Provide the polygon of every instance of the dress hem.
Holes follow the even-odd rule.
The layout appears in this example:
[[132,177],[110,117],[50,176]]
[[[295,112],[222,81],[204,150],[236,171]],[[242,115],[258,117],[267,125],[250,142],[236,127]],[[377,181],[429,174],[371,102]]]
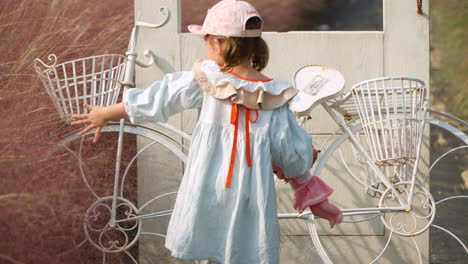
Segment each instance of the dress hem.
[[221,264],[222,263],[222,259],[220,259],[210,256],[197,256],[189,254],[185,254],[179,251],[172,249],[166,245],[164,246],[171,251],[171,256],[182,259],[193,260],[197,260],[201,261],[206,260],[211,261],[215,261]]
[[[218,258],[211,256],[203,256],[197,255],[185,254],[179,251],[172,249],[166,245],[165,246],[166,248],[171,251],[171,256],[182,259],[191,260],[195,260],[202,261],[206,260],[207,261],[215,261],[219,263],[219,264],[223,264],[223,260],[225,259]],[[270,247],[269,250],[271,249],[275,249],[280,250],[281,247]]]

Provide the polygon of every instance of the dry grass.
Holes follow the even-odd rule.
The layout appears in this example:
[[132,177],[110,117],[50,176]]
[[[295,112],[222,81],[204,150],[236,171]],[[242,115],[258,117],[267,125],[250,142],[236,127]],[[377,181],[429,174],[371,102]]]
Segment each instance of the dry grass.
[[[0,130],[0,223],[0,232],[2,236],[0,243],[0,263],[98,263],[103,256],[86,244],[84,249],[59,257],[58,255],[75,246],[84,238],[82,227],[82,214],[93,198],[86,189],[78,174],[75,157],[65,150],[50,157],[45,155],[46,151],[63,136],[72,130],[59,119],[45,90],[41,85],[32,65],[34,58],[46,60],[48,54],[55,53],[61,62],[77,58],[108,53],[124,53],[127,47],[128,39],[133,22],[133,1],[125,0],[82,1],[76,0],[44,0],[26,1],[4,0],[0,12],[0,32],[1,36],[0,51],[0,110],[2,114]],[[94,153],[101,156],[102,167],[113,168],[114,153],[113,144],[115,138],[103,137],[100,145],[94,147]],[[93,186],[99,191],[104,189],[109,192],[114,171],[103,171],[101,167],[90,166],[88,173],[93,175]],[[135,189],[136,183],[132,181],[128,188]],[[102,190],[101,195],[109,194]]]

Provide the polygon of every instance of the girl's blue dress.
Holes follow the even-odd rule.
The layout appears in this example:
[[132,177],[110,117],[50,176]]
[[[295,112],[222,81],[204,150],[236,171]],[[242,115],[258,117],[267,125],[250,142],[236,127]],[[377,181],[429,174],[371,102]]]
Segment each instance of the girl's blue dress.
[[[226,264],[279,264],[280,233],[277,216],[277,203],[274,176],[272,171],[271,158],[282,169],[288,179],[301,175],[300,183],[305,182],[312,176],[308,172],[311,166],[313,157],[311,136],[299,126],[289,105],[297,91],[288,82],[280,80],[258,81],[243,79],[221,71],[218,65],[213,61],[205,60],[196,63],[191,71],[166,74],[163,79],[142,90],[136,88],[127,90],[123,99],[126,111],[132,123],[159,122],[166,122],[170,116],[190,108],[200,108],[199,119],[194,130],[187,164],[170,221],[165,246],[171,250],[171,255],[182,259],[211,260]],[[228,173],[231,169],[231,182],[227,184]],[[251,168],[247,165],[250,152]],[[248,108],[249,115],[246,123],[246,112]],[[245,141],[249,141],[249,151]],[[237,149],[233,150],[234,140]],[[246,125],[249,130],[247,139]]]

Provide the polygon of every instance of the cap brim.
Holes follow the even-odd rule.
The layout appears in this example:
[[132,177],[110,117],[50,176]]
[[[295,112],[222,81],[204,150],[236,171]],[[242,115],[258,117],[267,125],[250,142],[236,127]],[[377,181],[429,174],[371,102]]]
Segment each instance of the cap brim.
[[199,25],[196,25],[192,24],[187,27],[190,32],[197,35],[205,35],[207,34],[202,31],[203,27]]

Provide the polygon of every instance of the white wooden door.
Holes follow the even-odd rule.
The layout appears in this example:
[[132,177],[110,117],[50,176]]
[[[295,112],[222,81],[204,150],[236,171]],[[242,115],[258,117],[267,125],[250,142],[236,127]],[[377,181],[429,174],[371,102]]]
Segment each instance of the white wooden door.
[[[269,66],[265,70],[266,75],[274,78],[290,80],[294,72],[298,67],[308,64],[325,64],[335,68],[344,74],[347,89],[357,82],[372,78],[384,76],[412,76],[422,80],[429,86],[429,34],[428,3],[424,1],[423,10],[425,15],[416,15],[416,1],[408,0],[383,0],[384,31],[327,31],[265,32],[263,36],[271,50]],[[145,88],[152,82],[162,78],[164,73],[190,69],[194,61],[205,56],[205,49],[203,39],[189,33],[181,33],[180,0],[135,0],[135,14],[141,12],[140,19],[150,23],[157,23],[163,19],[158,9],[163,6],[171,9],[171,18],[165,26],[159,29],[141,29],[138,41],[138,50],[139,54],[148,49],[154,51],[158,58],[156,65],[146,69],[138,68],[136,74],[136,87]],[[342,224],[331,232],[323,232],[323,243],[332,244],[335,249],[331,251],[333,259],[341,259],[343,263],[351,256],[355,259],[346,263],[367,263],[382,248],[388,234],[381,222],[376,220],[358,224]],[[143,201],[163,192],[177,190],[182,174],[182,164],[173,162],[173,158],[162,150],[140,159],[138,163],[139,176],[139,198]],[[320,263],[314,249],[305,222],[298,220],[281,220],[282,244],[281,263]],[[332,162],[326,175],[321,175],[336,189],[331,200],[343,208],[376,206],[378,200],[370,202],[362,187],[351,180],[339,176],[342,168],[338,162]],[[417,255],[410,239],[401,239],[397,237],[378,263],[418,263]],[[337,125],[332,121],[320,106],[312,114],[313,119],[306,125],[306,130],[313,135],[314,143],[318,144],[337,129]],[[141,263],[186,263],[172,258],[162,243],[155,243],[149,238],[140,241]],[[190,134],[196,122],[196,111],[187,111],[170,119],[170,123]],[[288,185],[282,183],[278,192],[278,213],[293,212],[292,204],[292,192]],[[420,246],[424,262],[428,262],[428,237],[427,233],[415,238]],[[154,261],[151,256],[167,256],[167,260]],[[426,161],[428,157],[426,148],[424,157]],[[154,228],[163,228],[167,222],[159,226]]]

